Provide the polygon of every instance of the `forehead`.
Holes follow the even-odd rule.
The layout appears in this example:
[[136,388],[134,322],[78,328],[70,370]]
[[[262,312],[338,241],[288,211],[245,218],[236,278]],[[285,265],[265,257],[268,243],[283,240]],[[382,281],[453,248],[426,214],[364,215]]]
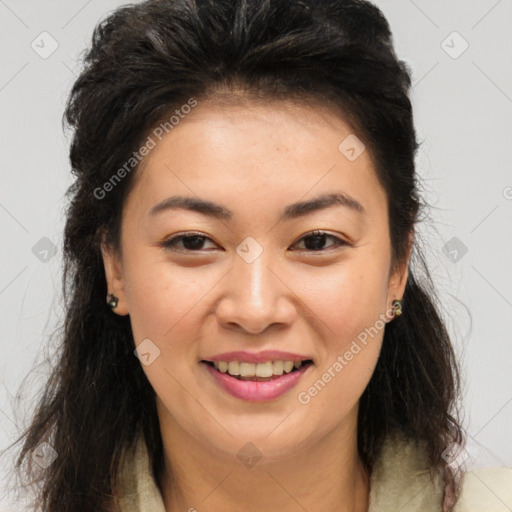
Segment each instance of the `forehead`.
[[[251,103],[229,105],[198,101],[198,105],[171,129],[158,137],[150,133],[155,144],[139,169],[134,194],[153,203],[171,194],[173,187],[204,196],[207,192],[224,196],[230,192],[240,192],[248,202],[257,195],[260,201],[267,193],[289,194],[295,200],[311,193],[325,192],[331,187],[338,187],[366,201],[373,195],[377,201],[382,200],[383,192],[376,177],[371,154],[353,132],[351,126],[326,106],[300,104],[289,102],[275,102],[271,104]],[[359,154],[352,158],[346,153],[347,145],[354,147]]]

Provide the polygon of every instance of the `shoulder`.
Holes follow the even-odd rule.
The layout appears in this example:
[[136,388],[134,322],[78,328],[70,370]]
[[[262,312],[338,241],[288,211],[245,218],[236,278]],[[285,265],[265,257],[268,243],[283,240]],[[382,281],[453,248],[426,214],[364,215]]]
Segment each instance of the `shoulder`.
[[461,491],[453,512],[477,512],[481,511],[490,512],[506,512],[512,510],[512,468],[502,467],[491,467],[477,469],[468,472],[463,475]]
[[163,499],[151,469],[150,459],[145,439],[141,430],[135,443],[127,453],[121,465],[118,496],[120,503],[120,510],[123,512],[143,512],[149,510],[152,512],[165,512]]
[[[432,476],[428,470],[429,466],[424,447],[400,434],[388,435],[383,445],[380,455],[373,468],[370,485],[370,504],[368,512],[396,511],[407,512],[438,512],[442,509],[444,497],[444,482],[441,475]],[[452,512],[512,512],[512,468],[499,467],[477,469],[463,473],[458,497]]]
[[[443,486],[439,477],[433,478],[429,470],[429,464],[424,450],[417,442],[398,433],[388,434],[384,442],[378,458],[373,468],[370,484],[369,512],[397,511],[404,512],[440,512],[443,496]],[[471,511],[475,512],[488,512],[486,511]]]

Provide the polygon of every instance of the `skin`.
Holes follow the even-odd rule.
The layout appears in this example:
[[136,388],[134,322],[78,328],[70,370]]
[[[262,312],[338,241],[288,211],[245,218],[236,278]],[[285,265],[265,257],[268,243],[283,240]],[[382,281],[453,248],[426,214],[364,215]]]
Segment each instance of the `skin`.
[[[337,148],[353,130],[329,109],[280,102],[271,106],[253,103],[220,107],[208,102],[201,103],[150,151],[136,185],[124,204],[122,223],[122,256],[104,245],[102,249],[109,292],[120,298],[115,313],[130,316],[136,346],[148,337],[161,353],[149,366],[142,366],[155,392],[167,467],[158,480],[167,512],[190,510],[227,512],[243,510],[280,510],[367,511],[370,482],[357,453],[357,414],[359,399],[369,381],[379,355],[384,329],[380,330],[307,405],[298,402],[298,393],[309,389],[365,329],[372,326],[390,310],[392,300],[403,297],[409,257],[395,274],[390,275],[391,253],[385,190],[378,183],[369,150],[350,162]],[[219,388],[199,360],[232,350],[258,351],[276,349],[307,355],[315,362],[296,387],[278,399],[261,403],[239,400]],[[347,193],[365,207],[364,215],[338,204],[293,220],[277,221],[286,205],[335,191]],[[229,208],[233,213],[231,220],[221,220],[178,208],[151,217],[148,210],[171,195],[197,196]],[[248,264],[235,250],[250,235],[264,250],[256,260]],[[164,241],[191,231],[206,237],[201,244],[163,248]],[[263,457],[249,468],[236,455],[250,441]],[[304,236],[321,229],[350,245],[339,245],[330,236],[316,245]]]

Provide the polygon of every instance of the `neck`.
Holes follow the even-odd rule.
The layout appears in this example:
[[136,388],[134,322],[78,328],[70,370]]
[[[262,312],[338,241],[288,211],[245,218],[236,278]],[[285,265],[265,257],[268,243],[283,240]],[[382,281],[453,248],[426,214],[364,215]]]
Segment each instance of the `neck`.
[[[357,407],[346,424],[297,450],[292,454],[271,457],[264,453],[258,461],[248,459],[244,463],[239,457],[214,450],[211,443],[200,441],[182,429],[168,416],[161,417],[160,421],[165,457],[165,467],[159,481],[166,512],[205,510],[212,512],[233,512],[247,509],[247,504],[251,504],[251,510],[278,510],[282,512],[295,512],[299,510],[321,510],[327,512],[367,512],[370,486],[370,479],[360,459],[357,449]],[[252,453],[248,444],[245,448],[247,453]],[[244,447],[244,442],[235,444]]]

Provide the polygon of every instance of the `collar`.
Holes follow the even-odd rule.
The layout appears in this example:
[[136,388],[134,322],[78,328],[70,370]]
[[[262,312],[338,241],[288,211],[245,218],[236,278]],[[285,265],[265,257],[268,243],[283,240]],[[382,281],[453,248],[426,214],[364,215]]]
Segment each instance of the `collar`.
[[[440,479],[431,479],[425,454],[414,441],[408,440],[400,434],[393,434],[385,440],[381,453],[373,468],[370,483],[369,512],[395,511],[408,512],[438,512],[442,509],[443,486]],[[149,510],[153,512],[166,512],[161,494],[151,470],[147,448],[143,435],[140,433],[133,451],[128,453],[122,468],[120,481],[121,485],[121,512],[141,512]]]

